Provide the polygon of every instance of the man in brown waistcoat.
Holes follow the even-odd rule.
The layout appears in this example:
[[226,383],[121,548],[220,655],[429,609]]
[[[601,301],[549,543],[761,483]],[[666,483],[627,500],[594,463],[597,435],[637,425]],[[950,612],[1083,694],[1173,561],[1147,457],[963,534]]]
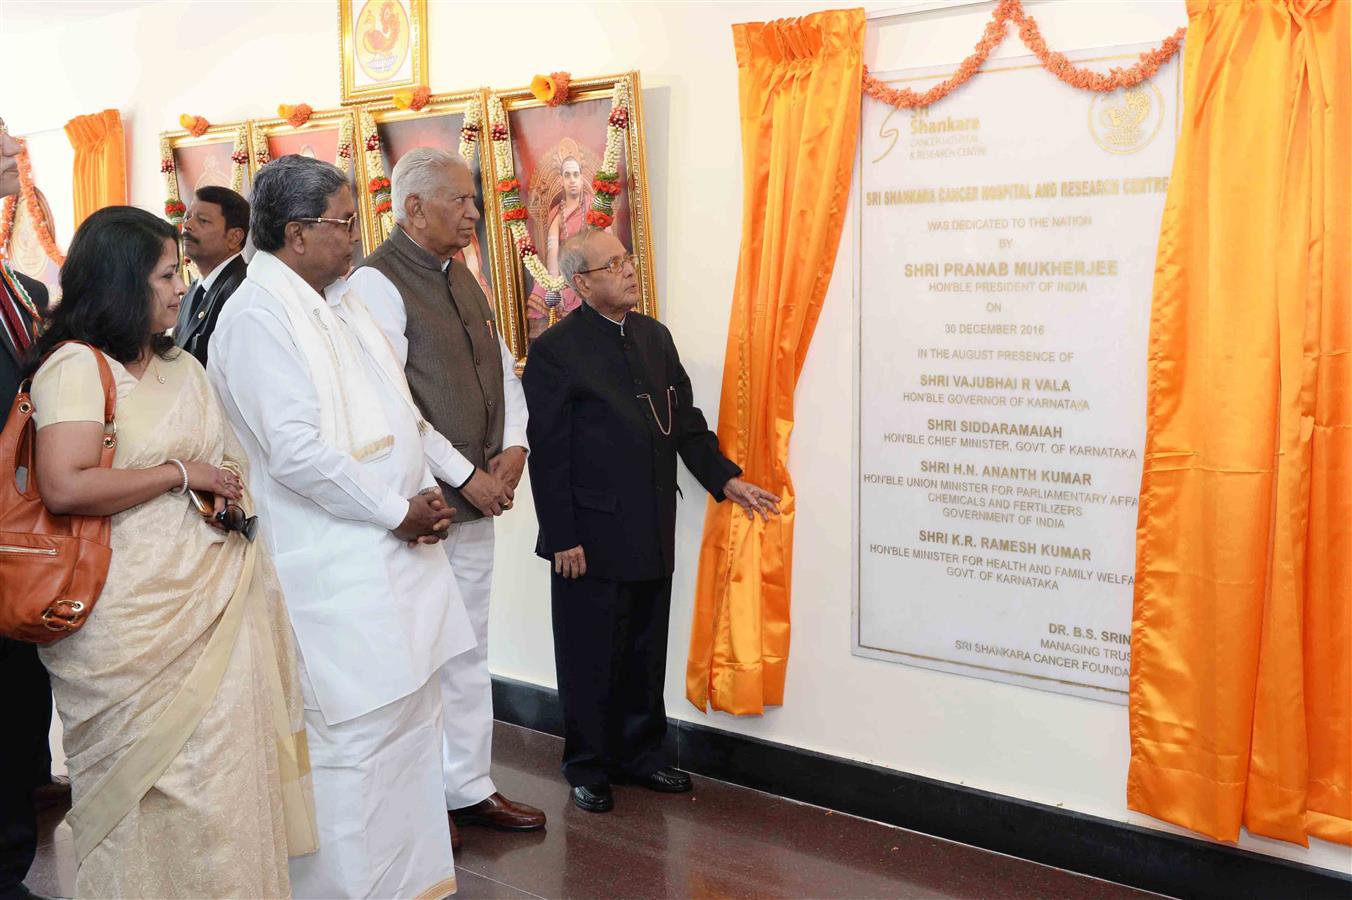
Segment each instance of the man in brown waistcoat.
[[508,800],[497,791],[490,778],[492,720],[491,681],[487,664],[487,634],[494,542],[493,518],[512,506],[513,492],[522,475],[527,453],[525,400],[512,355],[498,333],[491,304],[468,267],[454,256],[471,242],[479,219],[474,176],[458,157],[436,148],[415,148],[401,157],[391,173],[393,213],[398,226],[349,279],[405,363],[410,389],[425,418],[465,457],[463,481],[440,486],[455,516],[444,545],[478,640],[474,649],[451,659],[441,670],[444,710],[443,779],[453,839],[458,839],[457,825],[479,824],[504,830],[525,831],[543,828],[546,818],[540,810]]

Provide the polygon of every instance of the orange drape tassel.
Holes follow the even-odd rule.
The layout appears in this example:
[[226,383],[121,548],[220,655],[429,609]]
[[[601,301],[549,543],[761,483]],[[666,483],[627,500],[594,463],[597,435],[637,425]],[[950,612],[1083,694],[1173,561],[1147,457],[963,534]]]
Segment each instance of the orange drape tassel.
[[791,556],[795,503],[787,467],[789,438],[794,424],[794,391],[831,276],[847,206],[860,113],[864,12],[857,9],[823,12],[796,19],[733,26],[738,65],[743,159],[744,208],[739,263],[728,335],[718,432],[723,449],[744,468],[747,479],[781,495],[781,515],[768,523],[752,522],[733,503],[709,503],[702,545],[687,673],[687,698],[703,711],[707,705],[736,714],[759,714],[765,705],[782,705],[789,645]]
[[113,108],[94,114],[79,116],[69,121],[64,128],[75,151],[73,182],[75,227],[78,227],[89,214],[105,206],[127,204],[127,186],[124,135],[120,113]]
[[1139,519],[1130,704],[1131,759],[1127,797],[1131,808],[1223,840],[1236,840],[1241,825],[1253,833],[1303,844],[1312,836],[1352,845],[1352,155],[1352,3],[1330,0],[1190,1],[1185,66],[1185,117],[1163,220],[1155,281],[1149,354],[1148,431]]

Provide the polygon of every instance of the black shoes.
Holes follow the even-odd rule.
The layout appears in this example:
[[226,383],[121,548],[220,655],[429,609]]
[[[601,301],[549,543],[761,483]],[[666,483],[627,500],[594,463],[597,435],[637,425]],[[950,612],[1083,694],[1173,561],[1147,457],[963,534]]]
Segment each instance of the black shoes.
[[609,784],[602,783],[593,785],[582,785],[573,787],[571,791],[572,799],[576,806],[586,811],[600,813],[612,810],[614,804],[612,791]]
[[[692,790],[692,782],[688,774],[672,767],[665,767],[645,776],[617,776],[616,780],[641,786],[650,790],[665,793],[682,793]],[[598,784],[574,786],[571,790],[572,801],[580,808],[590,812],[607,812],[613,809],[614,803],[611,787],[607,782]]]
[[681,793],[691,791],[692,783],[688,774],[672,767],[664,767],[646,776],[629,776],[625,780],[630,783],[638,785],[654,791],[666,793]]

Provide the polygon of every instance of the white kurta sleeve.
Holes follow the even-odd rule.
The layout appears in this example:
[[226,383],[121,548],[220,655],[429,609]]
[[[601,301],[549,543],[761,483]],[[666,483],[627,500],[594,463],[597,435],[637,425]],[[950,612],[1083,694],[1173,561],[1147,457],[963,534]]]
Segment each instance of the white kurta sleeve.
[[526,401],[520,379],[516,372],[516,359],[504,341],[500,338],[504,385],[504,425],[503,448],[518,447],[529,450],[529,446],[526,432],[528,417]]
[[405,332],[407,325],[407,314],[404,302],[396,286],[380,271],[369,266],[363,266],[355,271],[347,280],[349,285],[361,298],[377,325],[386,336],[395,352],[395,357],[401,368],[407,366],[408,342]]
[[399,526],[408,513],[409,501],[376,480],[352,457],[325,443],[321,436],[319,403],[307,368],[284,323],[266,310],[244,309],[232,321],[227,340],[213,342],[209,367],[218,391],[227,394],[264,453],[271,478],[340,518],[371,522],[391,530]]
[[450,441],[429,425],[423,432],[422,436],[425,459],[435,475],[444,482],[454,487],[461,487],[468,481],[475,471],[475,465],[452,446]]

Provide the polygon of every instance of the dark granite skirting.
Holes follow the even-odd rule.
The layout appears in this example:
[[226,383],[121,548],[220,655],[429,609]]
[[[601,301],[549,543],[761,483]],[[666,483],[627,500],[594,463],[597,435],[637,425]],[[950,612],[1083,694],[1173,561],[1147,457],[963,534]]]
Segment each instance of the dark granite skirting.
[[[1345,877],[1304,865],[1274,859],[1213,842],[1169,834],[685,722],[669,719],[668,743],[679,768],[716,779],[857,816],[1131,886],[1178,897],[1219,898],[1352,898],[1352,872]],[[494,711],[499,720],[555,735],[563,733],[557,691],[507,678],[493,677]]]

